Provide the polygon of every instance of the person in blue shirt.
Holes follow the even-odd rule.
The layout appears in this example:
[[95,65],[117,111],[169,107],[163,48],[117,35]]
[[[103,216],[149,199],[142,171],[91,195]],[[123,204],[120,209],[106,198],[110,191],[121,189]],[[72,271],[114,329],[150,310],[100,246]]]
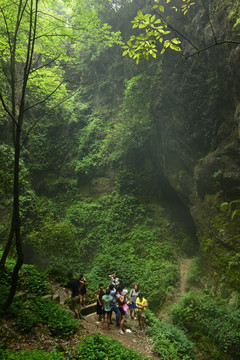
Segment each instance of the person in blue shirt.
[[120,324],[120,312],[118,306],[116,304],[116,294],[117,292],[113,284],[110,284],[109,286],[110,292],[110,294],[113,298],[113,302],[112,306],[114,313],[115,311],[116,319],[116,326],[119,326]]

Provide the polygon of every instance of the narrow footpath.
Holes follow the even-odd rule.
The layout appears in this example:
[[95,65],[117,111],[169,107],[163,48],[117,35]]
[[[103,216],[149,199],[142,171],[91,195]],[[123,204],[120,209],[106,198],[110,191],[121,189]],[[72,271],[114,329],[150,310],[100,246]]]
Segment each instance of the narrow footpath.
[[105,330],[101,330],[101,325],[98,321],[97,314],[91,314],[86,316],[85,320],[82,320],[82,324],[84,328],[81,331],[81,335],[90,335],[95,332],[99,332],[101,334],[106,335],[122,343],[126,348],[130,348],[143,355],[151,359],[159,360],[160,359],[157,355],[152,352],[151,348],[152,348],[151,344],[150,339],[145,332],[141,332],[139,329],[138,322],[137,320],[132,320],[128,319],[124,327],[126,333],[122,336],[119,332],[119,327],[116,327],[114,320],[115,320],[114,315],[115,315],[113,312],[113,321],[114,323],[109,331],[105,323]]
[[168,299],[166,301],[164,305],[157,315],[159,319],[164,321],[168,319],[171,306],[176,302],[177,302],[182,295],[186,294],[186,289],[187,273],[190,267],[193,260],[192,258],[181,258],[179,262],[180,279],[179,284],[175,290],[174,291],[173,295]]

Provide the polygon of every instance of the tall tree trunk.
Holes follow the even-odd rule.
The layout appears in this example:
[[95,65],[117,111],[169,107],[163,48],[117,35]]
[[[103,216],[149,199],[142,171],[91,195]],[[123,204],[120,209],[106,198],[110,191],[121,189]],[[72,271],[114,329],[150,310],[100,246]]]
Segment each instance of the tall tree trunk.
[[13,221],[13,225],[15,236],[16,247],[17,253],[17,261],[14,268],[11,281],[11,286],[9,294],[7,299],[2,308],[5,312],[12,302],[16,292],[18,277],[19,270],[21,269],[23,262],[23,255],[21,239],[20,228],[20,224],[19,201],[19,170],[20,148],[21,122],[19,118],[16,128],[15,154],[14,163],[14,186],[13,193],[14,199],[13,214],[14,212]]
[[13,210],[11,222],[11,225],[7,242],[1,258],[0,263],[0,269],[3,269],[5,266],[6,260],[12,245],[14,234],[14,210]]

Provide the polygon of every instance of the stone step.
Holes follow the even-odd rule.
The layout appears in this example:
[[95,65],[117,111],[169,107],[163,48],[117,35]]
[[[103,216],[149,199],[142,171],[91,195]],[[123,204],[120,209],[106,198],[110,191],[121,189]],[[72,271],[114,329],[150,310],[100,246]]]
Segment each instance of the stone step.
[[88,315],[96,312],[96,302],[91,304],[90,304],[85,307],[81,307],[81,314],[85,316],[87,316]]

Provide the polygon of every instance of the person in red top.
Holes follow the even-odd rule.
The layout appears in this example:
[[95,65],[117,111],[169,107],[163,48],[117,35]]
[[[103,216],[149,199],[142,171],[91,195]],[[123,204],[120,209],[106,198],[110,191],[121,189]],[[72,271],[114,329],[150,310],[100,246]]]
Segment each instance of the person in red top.
[[101,322],[103,312],[102,309],[102,296],[105,294],[103,288],[103,284],[99,284],[99,288],[97,294],[97,313],[99,316],[99,321]]

